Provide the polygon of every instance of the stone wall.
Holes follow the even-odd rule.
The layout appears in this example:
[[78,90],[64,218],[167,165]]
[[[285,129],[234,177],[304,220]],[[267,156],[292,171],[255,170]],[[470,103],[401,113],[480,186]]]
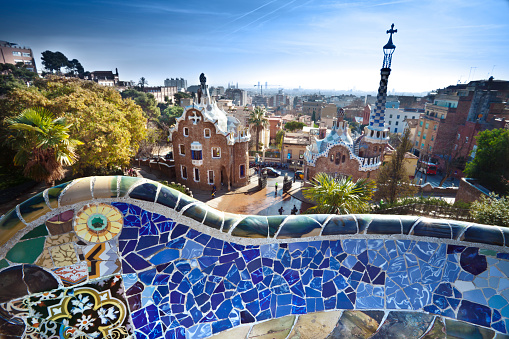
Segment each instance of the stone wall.
[[0,219],[0,336],[12,337],[175,338],[205,338],[218,334],[231,338],[253,338],[265,335],[281,338],[329,338],[361,336],[419,338],[425,335],[430,338],[463,337],[503,338],[509,324],[509,230],[499,227],[405,216],[351,215],[247,216],[220,212],[174,190],[149,180],[129,177],[88,177],[50,188],[19,205]]
[[455,199],[457,200],[469,203],[473,202],[477,200],[482,196],[489,196],[485,192],[481,191],[481,189],[475,186],[477,181],[473,179],[461,178],[457,194]]

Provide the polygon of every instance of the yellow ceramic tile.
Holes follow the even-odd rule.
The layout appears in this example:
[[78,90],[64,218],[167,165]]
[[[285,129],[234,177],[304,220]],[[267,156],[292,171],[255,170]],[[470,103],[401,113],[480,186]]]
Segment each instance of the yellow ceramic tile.
[[91,200],[92,198],[90,187],[90,182],[92,178],[88,176],[87,178],[77,179],[73,184],[61,197],[60,206],[65,206],[74,204],[79,202]]
[[260,339],[286,339],[293,325],[295,320],[295,316],[288,316],[282,318],[271,320],[258,324],[254,325],[249,335],[249,339],[253,338]]
[[94,187],[94,198],[98,199],[103,198],[117,198],[117,176],[104,176],[102,177],[96,177]]
[[74,227],[75,232],[78,236],[83,239],[90,242],[104,242],[110,240],[121,232],[123,224],[123,220],[121,212],[117,209],[109,204],[100,203],[84,206],[77,214]]
[[36,195],[20,204],[20,213],[23,219],[28,223],[33,221],[47,213],[51,211],[51,210],[46,203],[42,192]]
[[232,338],[239,339],[245,339],[251,328],[251,326],[240,326],[242,327],[237,327],[217,334],[211,337],[208,338],[210,339],[234,339]]
[[289,336],[289,338],[310,339],[324,339],[330,334],[336,325],[342,312],[340,311],[335,311],[331,312],[322,312],[300,315],[292,331]]
[[26,226],[17,216],[15,208],[4,215],[2,219],[0,219],[0,245],[4,244],[13,236],[20,230]]
[[46,237],[45,247],[47,248],[53,246],[59,245],[71,242],[75,242],[78,240],[75,234],[73,233],[65,233],[67,234],[63,234],[54,236],[50,236]]
[[74,248],[73,243],[67,243],[67,244],[56,246],[50,248],[50,253],[54,263],[55,267],[61,267],[65,266],[72,265],[78,262],[78,259]]
[[44,249],[43,251],[35,263],[38,267],[39,266],[51,269],[54,268],[50,253],[48,249]]

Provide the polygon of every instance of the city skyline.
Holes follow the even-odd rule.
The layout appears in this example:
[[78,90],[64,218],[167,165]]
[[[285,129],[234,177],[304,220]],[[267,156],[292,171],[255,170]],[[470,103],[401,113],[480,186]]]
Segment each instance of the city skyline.
[[24,6],[6,3],[0,22],[0,39],[32,47],[38,69],[43,69],[39,58],[44,50],[60,51],[70,59],[78,59],[87,71],[119,69],[120,80],[135,80],[145,77],[150,85],[161,86],[166,78],[186,78],[188,85],[199,84],[198,75],[204,71],[210,85],[225,86],[230,82],[255,91],[258,82],[288,89],[299,88],[344,91],[377,91],[383,56],[382,47],[388,40],[387,32],[392,22],[398,30],[394,37],[395,50],[389,91],[401,93],[426,92],[460,82],[488,78],[509,79],[508,59],[509,31],[506,18],[509,13],[509,1],[501,0],[462,2],[395,0],[340,1],[274,0],[244,2],[218,1],[213,3],[202,1],[165,3],[161,1],[140,2],[107,0],[90,2],[70,1],[26,2]]

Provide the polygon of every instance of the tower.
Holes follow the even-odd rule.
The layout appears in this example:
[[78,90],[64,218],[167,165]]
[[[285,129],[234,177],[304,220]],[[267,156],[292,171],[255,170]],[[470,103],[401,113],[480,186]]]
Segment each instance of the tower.
[[[382,147],[377,147],[388,143],[389,137],[389,131],[385,126],[385,112],[388,80],[391,70],[392,55],[396,47],[392,41],[392,35],[398,31],[394,29],[394,24],[392,24],[390,30],[387,30],[387,34],[390,34],[388,42],[383,48],[384,56],[383,65],[381,71],[381,77],[375,108],[371,113],[369,121],[369,125],[365,128],[365,132],[364,141],[375,145],[374,149],[376,153],[380,153]],[[367,152],[374,155],[374,152]]]

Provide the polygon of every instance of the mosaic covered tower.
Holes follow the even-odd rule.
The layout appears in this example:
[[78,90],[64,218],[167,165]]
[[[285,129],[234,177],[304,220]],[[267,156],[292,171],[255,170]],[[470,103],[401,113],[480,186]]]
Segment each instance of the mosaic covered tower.
[[381,77],[375,108],[371,113],[370,117],[369,124],[364,131],[365,134],[364,141],[373,144],[377,144],[371,149],[371,153],[368,149],[368,155],[372,153],[372,150],[379,150],[383,145],[388,143],[389,135],[389,131],[385,126],[385,112],[387,93],[387,88],[388,80],[391,70],[392,55],[396,47],[392,40],[392,35],[398,31],[394,29],[394,24],[392,24],[390,30],[387,30],[387,34],[391,34],[387,43],[383,48],[384,56],[383,65],[381,71]]

